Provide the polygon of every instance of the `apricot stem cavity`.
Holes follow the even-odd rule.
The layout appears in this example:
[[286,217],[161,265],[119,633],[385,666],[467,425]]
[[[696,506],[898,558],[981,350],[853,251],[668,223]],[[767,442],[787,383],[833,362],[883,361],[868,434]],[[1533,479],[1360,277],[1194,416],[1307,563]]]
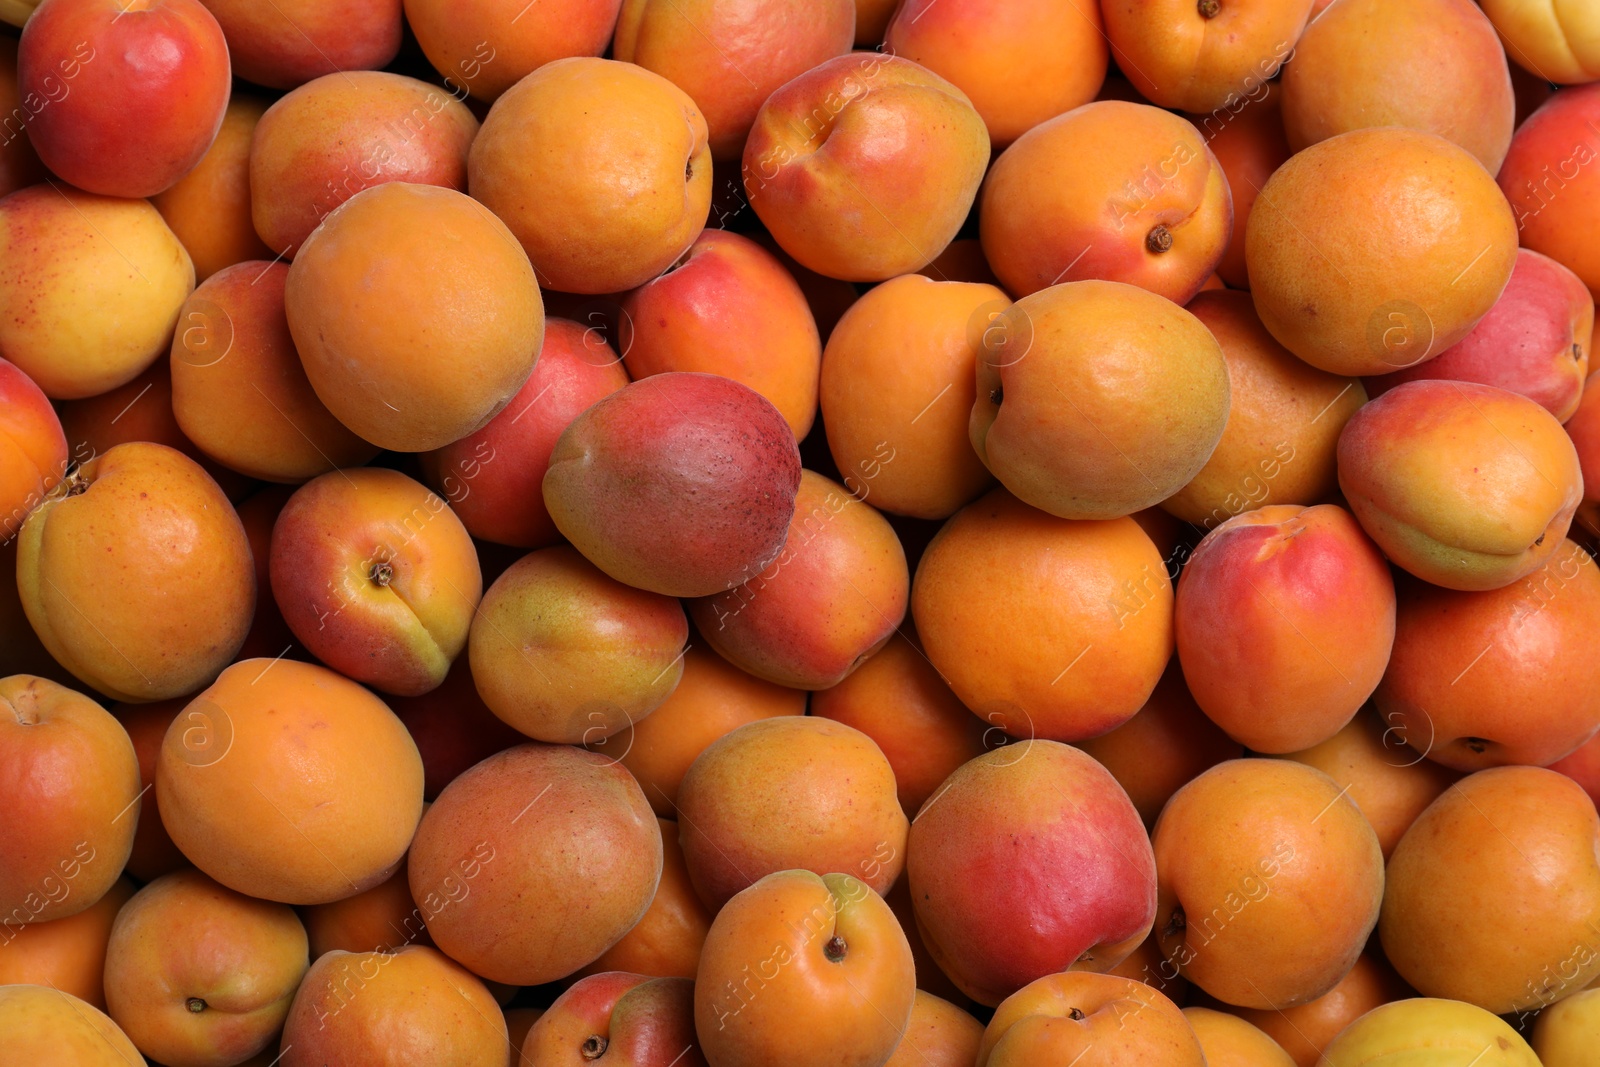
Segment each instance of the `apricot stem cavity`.
[[1169,229],[1162,224],[1158,224],[1148,233],[1145,244],[1148,250],[1154,254],[1161,254],[1171,250],[1173,243],[1173,238]]
[[846,957],[847,945],[843,938],[835,933],[824,946],[824,955],[829,960],[836,963],[840,962]]
[[195,997],[191,997],[186,999],[186,1007],[189,1012],[196,1014],[204,1012],[208,1006],[203,999]]
[[593,1034],[586,1038],[580,1047],[580,1055],[587,1061],[592,1061],[603,1055],[609,1045],[606,1038],[597,1034]]
[[393,569],[391,564],[385,561],[381,561],[373,564],[369,572],[369,579],[375,584],[381,587],[387,587],[393,579]]
[[1220,13],[1221,7],[1220,0],[1199,0],[1197,7],[1201,17],[1208,20],[1215,18]]

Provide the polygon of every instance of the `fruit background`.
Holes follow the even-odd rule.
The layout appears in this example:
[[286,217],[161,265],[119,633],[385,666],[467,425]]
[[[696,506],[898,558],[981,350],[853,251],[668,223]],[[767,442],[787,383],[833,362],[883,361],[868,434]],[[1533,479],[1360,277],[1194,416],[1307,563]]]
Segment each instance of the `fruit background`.
[[1600,1064],[1600,388],[1589,375],[1600,272],[1600,4],[1577,0],[0,0],[0,780],[0,1067],[558,1067],[1595,1067]]

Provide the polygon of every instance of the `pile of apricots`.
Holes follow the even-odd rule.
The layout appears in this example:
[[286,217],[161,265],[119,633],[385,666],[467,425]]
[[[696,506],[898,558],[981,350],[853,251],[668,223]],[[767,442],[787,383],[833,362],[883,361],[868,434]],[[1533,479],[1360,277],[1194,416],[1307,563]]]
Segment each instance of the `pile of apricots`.
[[1596,1067],[1600,1056],[1600,374],[1589,376],[1600,269],[1600,4],[1523,0],[0,0],[0,190],[0,1067]]

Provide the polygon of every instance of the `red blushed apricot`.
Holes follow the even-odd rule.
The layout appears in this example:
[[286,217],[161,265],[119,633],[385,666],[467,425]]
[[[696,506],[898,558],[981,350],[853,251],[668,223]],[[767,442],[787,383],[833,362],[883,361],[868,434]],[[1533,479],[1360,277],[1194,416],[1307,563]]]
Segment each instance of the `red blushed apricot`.
[[718,374],[742,382],[771,401],[784,416],[799,441],[809,432],[816,414],[821,342],[815,322],[800,286],[777,259],[749,238],[718,229],[704,231],[673,268],[623,297],[621,307],[624,318],[623,356],[628,373],[635,380],[666,371],[696,371]]
[[1273,78],[1293,51],[1309,16],[1311,0],[1256,4],[1211,0],[1158,0],[1154,3],[1137,3],[1132,0],[1110,0],[1104,6],[1105,32],[1122,70],[1141,94],[1159,106],[1194,112],[1224,108],[1258,90]]
[[1188,686],[1200,708],[1235,740],[1259,753],[1284,753],[1310,747],[1334,735],[1355,715],[1384,677],[1395,635],[1395,592],[1387,561],[1349,513],[1335,505],[1272,505],[1237,516],[1208,534],[1185,565],[1178,583],[1174,621],[1178,654]]
[[980,236],[987,259],[1007,291],[1020,298],[1061,282],[1098,279],[1135,284],[1180,304],[1189,301],[1218,266],[1234,222],[1227,178],[1198,131],[1184,119],[1152,106],[1100,100],[1037,125],[1001,154],[991,168],[980,201]]
[[125,877],[119,878],[94,906],[69,917],[23,925],[6,922],[0,925],[0,987],[23,984],[45,986],[79,998],[99,1010],[105,1010],[104,979],[106,951],[116,916],[135,891],[135,885]]
[[759,108],[775,91],[823,62],[850,51],[855,29],[855,0],[745,0],[734,5],[713,0],[623,0],[613,45],[614,58],[657,72],[685,90],[705,116],[711,153],[717,159],[738,159]]
[[992,477],[971,445],[967,424],[976,395],[975,366],[990,317],[1010,301],[995,285],[930,280],[915,274],[892,279],[872,288],[841,317],[823,352],[820,389],[822,417],[830,452],[848,488],[883,511],[941,520],[968,503],[990,483]]
[[605,52],[616,25],[622,0],[562,0],[529,6],[522,0],[404,0],[405,19],[423,51],[453,93],[468,92],[479,100],[492,102],[515,83],[550,61],[577,56],[598,56]]
[[1460,592],[1408,581],[1402,585],[1393,659],[1375,696],[1379,711],[1407,744],[1443,765],[1467,772],[1507,764],[1546,765],[1571,753],[1600,729],[1600,664],[1590,657],[1572,655],[1573,642],[1600,624],[1600,574],[1589,554],[1569,540],[1562,540],[1548,561],[1521,580],[1490,591]]
[[[189,704],[189,697],[185,696],[148,704],[117,704],[110,710],[126,730],[134,746],[139,768],[141,790],[150,789],[152,800],[156,769],[166,733],[173,722]],[[172,841],[152,802],[147,815],[139,820],[127,865],[127,873],[144,883],[188,865],[189,861]],[[186,721],[180,730],[189,728],[194,723]]]
[[1522,245],[1550,256],[1577,274],[1595,295],[1600,296],[1600,249],[1584,237],[1600,222],[1600,166],[1595,165],[1600,152],[1600,85],[1590,84],[1562,90],[1530,116],[1517,130],[1497,179],[1514,212]]
[[527,737],[493,714],[480,696],[471,672],[469,656],[457,656],[441,686],[416,697],[392,697],[389,702],[392,709],[406,727],[417,746],[423,762],[425,778],[424,797],[431,801],[454,779],[487,757],[527,741]]
[[1107,768],[1127,793],[1147,827],[1152,827],[1166,801],[1184,784],[1213,765],[1244,756],[1244,748],[1204,715],[1188,690],[1178,660],[1172,660],[1144,706],[1128,721],[1107,733],[1074,743]]
[[1217,265],[1217,273],[1230,289],[1249,289],[1245,250],[1247,225],[1255,200],[1272,175],[1292,155],[1282,123],[1282,93],[1275,83],[1265,83],[1243,98],[1235,99],[1205,114],[1190,114],[1189,118],[1201,132],[1227,180],[1233,203],[1233,221],[1225,252]]
[[908,816],[914,816],[925,800],[959,767],[985,750],[986,728],[953,694],[913,639],[902,630],[840,683],[814,694],[810,713],[849,725],[868,735],[884,753],[894,772],[900,803]]
[[250,151],[255,129],[268,107],[268,101],[255,95],[235,94],[230,99],[215,141],[200,162],[174,185],[150,199],[191,256],[199,283],[225,267],[251,260],[271,260],[272,253],[258,235],[253,222],[249,167]]
[[4,359],[0,359],[0,541],[12,539],[29,513],[64,476],[68,465],[67,441],[60,421],[48,398],[25,373]]
[[593,746],[597,752],[618,759],[638,780],[655,812],[663,818],[675,818],[680,783],[691,764],[709,744],[743,724],[780,715],[799,716],[806,713],[806,693],[747,674],[704,646],[694,642],[683,657],[681,678],[676,689],[648,716]]
[[1591,533],[1600,534],[1600,388],[1595,387],[1595,382],[1600,379],[1600,370],[1587,379],[1577,410],[1567,422],[1565,428],[1577,451],[1582,472],[1583,488],[1582,499],[1575,516],[1577,521]]
[[685,978],[655,978],[619,970],[587,976],[565,989],[531,1028],[519,1052],[523,1060],[546,1067],[583,1067],[603,1054],[617,1064],[681,1064],[685,1067],[707,1067],[694,1029],[693,980]]
[[1092,100],[1104,81],[1109,55],[1099,4],[1078,0],[1056,3],[1046,0],[981,0],[977,3],[941,4],[936,0],[908,0],[897,8],[883,39],[886,50],[926,66],[965,92],[983,119],[995,149],[1003,149],[1032,127]]
[[925,552],[912,585],[912,614],[930,660],[961,701],[984,721],[1019,739],[1035,737],[1072,741],[1104,733],[1130,719],[1148,699],[1172,653],[1172,589],[1165,565],[1151,540],[1132,519],[1082,521],[1061,519],[1025,506],[1004,490],[996,490],[951,517]]
[[1256,1009],[1227,1006],[1223,1007],[1269,1035],[1294,1059],[1298,1067],[1316,1067],[1327,1062],[1321,1053],[1344,1028],[1369,1011],[1383,1004],[1415,994],[1380,956],[1365,952],[1346,975],[1327,994],[1300,1005],[1278,1009]]
[[314,960],[331,951],[362,952],[396,952],[410,944],[432,944],[425,927],[426,913],[413,901],[406,864],[402,861],[398,870],[386,880],[358,894],[336,901],[306,906],[298,910],[309,941],[310,956]]
[[204,0],[223,28],[236,75],[244,79],[274,89],[290,89],[327,74],[373,70],[389,64],[400,47],[403,26],[401,0],[277,0],[265,5],[248,0]]
[[776,683],[802,689],[822,689],[837,684],[887,641],[905,616],[911,581],[903,549],[892,527],[874,508],[851,495],[847,489],[812,471],[802,470],[795,510],[784,547],[763,572],[727,592],[691,602],[689,610],[699,632],[716,651],[740,668]]
[[679,828],[676,822],[658,818],[662,838],[663,862],[661,877],[649,908],[641,919],[615,944],[578,973],[583,975],[619,971],[654,977],[693,978],[697,971],[702,947],[714,915],[696,895],[679,842]]
[[38,100],[25,102],[18,83],[18,42],[7,36],[0,44],[0,198],[27,186],[44,182],[49,173],[40,160],[29,138],[23,133],[28,121],[40,105]]

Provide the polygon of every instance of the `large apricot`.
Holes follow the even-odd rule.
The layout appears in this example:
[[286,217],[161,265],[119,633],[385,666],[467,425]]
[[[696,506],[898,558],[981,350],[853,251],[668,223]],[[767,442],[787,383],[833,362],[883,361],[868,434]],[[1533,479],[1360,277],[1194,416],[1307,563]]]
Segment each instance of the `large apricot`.
[[1600,85],[1588,84],[1557,92],[1519,126],[1496,180],[1513,207],[1522,246],[1550,256],[1577,274],[1595,295],[1600,296],[1600,251],[1586,237],[1600,218]]
[[234,93],[230,98],[215,140],[197,165],[168,189],[149,198],[193,260],[197,281],[201,282],[225,267],[249,260],[269,260],[273,255],[254,228],[249,167],[253,134],[269,103],[256,94]]
[[1207,112],[1226,107],[1255,92],[1274,77],[1295,48],[1309,17],[1312,0],[1259,4],[1242,3],[1231,0],[1160,0],[1156,3],[1139,3],[1134,0],[1109,0],[1104,5],[1106,35],[1125,75],[1139,93],[1158,106],[1194,112]]
[[28,515],[68,472],[68,445],[61,423],[49,400],[28,375],[6,360],[0,358],[0,541],[8,541],[18,532]]

